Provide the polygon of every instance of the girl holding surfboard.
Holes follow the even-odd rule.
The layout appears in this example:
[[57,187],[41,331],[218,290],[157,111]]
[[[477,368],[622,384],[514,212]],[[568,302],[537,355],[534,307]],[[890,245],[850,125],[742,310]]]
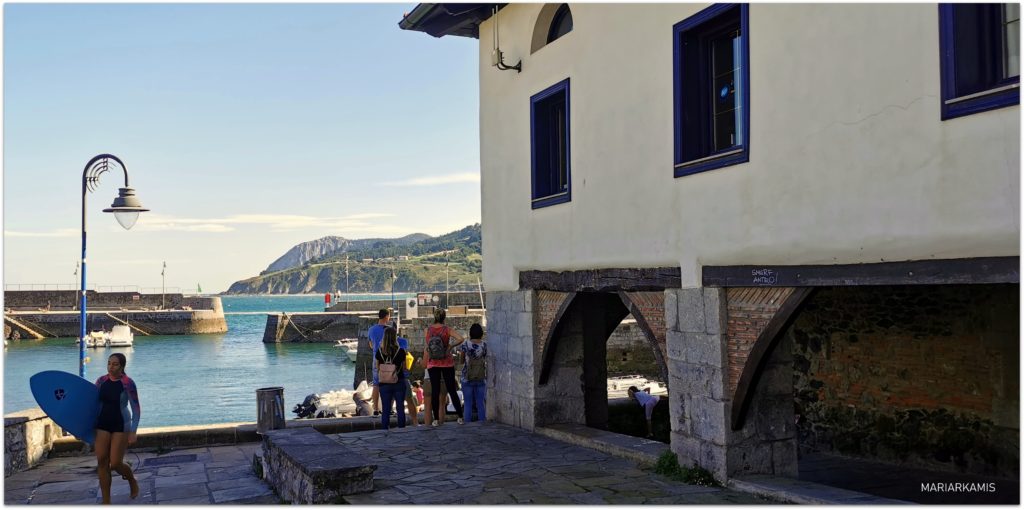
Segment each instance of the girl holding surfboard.
[[112,478],[111,471],[115,471],[130,483],[130,498],[135,499],[139,493],[139,486],[130,467],[122,461],[128,445],[136,442],[136,432],[141,415],[141,411],[137,388],[133,380],[125,374],[126,357],[121,353],[114,353],[108,359],[108,373],[96,380],[95,384],[99,391],[101,407],[96,426],[94,446],[98,464],[98,473],[102,495],[102,504],[110,504],[110,498]]

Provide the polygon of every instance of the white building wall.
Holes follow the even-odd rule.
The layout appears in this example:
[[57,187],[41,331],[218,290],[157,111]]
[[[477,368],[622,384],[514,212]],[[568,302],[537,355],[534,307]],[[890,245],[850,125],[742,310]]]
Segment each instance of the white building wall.
[[[530,55],[530,39],[542,4],[511,4],[500,12],[500,44],[509,65],[523,59],[522,74],[490,67],[494,16],[480,26],[482,216],[485,284],[489,290],[516,290],[519,270],[567,270],[606,267],[682,267],[683,287],[699,286],[701,265],[770,264],[827,264],[1018,255],[1020,223],[1020,112],[1019,105],[941,122],[937,5],[754,4],[750,6],[751,122],[750,162],[680,178],[673,178],[673,125],[672,26],[709,4],[571,4],[574,31]],[[533,94],[570,77],[570,137],[572,202],[531,211],[529,98]]]

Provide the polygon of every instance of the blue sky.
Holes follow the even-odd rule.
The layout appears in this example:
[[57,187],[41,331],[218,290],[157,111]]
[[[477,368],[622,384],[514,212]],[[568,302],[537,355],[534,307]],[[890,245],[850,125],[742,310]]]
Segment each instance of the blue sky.
[[162,262],[167,261],[167,286],[218,292],[237,280],[254,275],[296,243],[332,234],[350,238],[395,237],[415,232],[437,235],[480,221],[477,40],[402,31],[396,23],[416,4],[173,4],[9,4],[4,5],[3,62],[4,108],[4,273],[4,284],[73,284],[80,247],[81,170],[98,153],[114,153],[126,163],[133,188],[148,209],[131,231],[123,231],[111,215],[102,213],[123,185],[123,174],[107,173],[87,200],[89,285],[159,287]]

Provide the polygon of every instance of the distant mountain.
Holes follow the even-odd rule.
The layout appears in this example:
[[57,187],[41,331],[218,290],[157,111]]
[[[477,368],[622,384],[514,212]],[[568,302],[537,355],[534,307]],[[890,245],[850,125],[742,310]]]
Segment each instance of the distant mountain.
[[[431,237],[424,234],[413,234],[395,239],[373,239],[349,240],[335,236],[326,237],[296,245],[259,275],[232,284],[225,294],[289,294],[334,292],[339,290],[351,292],[390,292],[394,273],[394,290],[398,292],[440,290],[446,286],[446,278],[451,285],[477,284],[482,265],[480,224],[476,224],[441,236]],[[283,265],[284,269],[272,270]]]
[[397,246],[403,246],[430,238],[430,236],[420,233],[415,233],[396,239],[372,239],[350,240],[337,236],[329,236],[314,240],[301,243],[293,247],[287,252],[268,266],[260,275],[301,266],[313,260],[348,251],[365,249],[371,247],[375,244],[384,241],[393,243]]

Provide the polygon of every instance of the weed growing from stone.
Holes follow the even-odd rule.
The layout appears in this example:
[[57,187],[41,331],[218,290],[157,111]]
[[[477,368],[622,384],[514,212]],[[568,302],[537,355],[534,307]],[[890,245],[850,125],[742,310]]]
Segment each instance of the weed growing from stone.
[[675,481],[679,481],[693,485],[713,487],[720,487],[721,485],[709,471],[699,466],[695,463],[691,468],[680,466],[677,457],[672,451],[665,451],[658,459],[653,469],[655,473],[662,475]]

